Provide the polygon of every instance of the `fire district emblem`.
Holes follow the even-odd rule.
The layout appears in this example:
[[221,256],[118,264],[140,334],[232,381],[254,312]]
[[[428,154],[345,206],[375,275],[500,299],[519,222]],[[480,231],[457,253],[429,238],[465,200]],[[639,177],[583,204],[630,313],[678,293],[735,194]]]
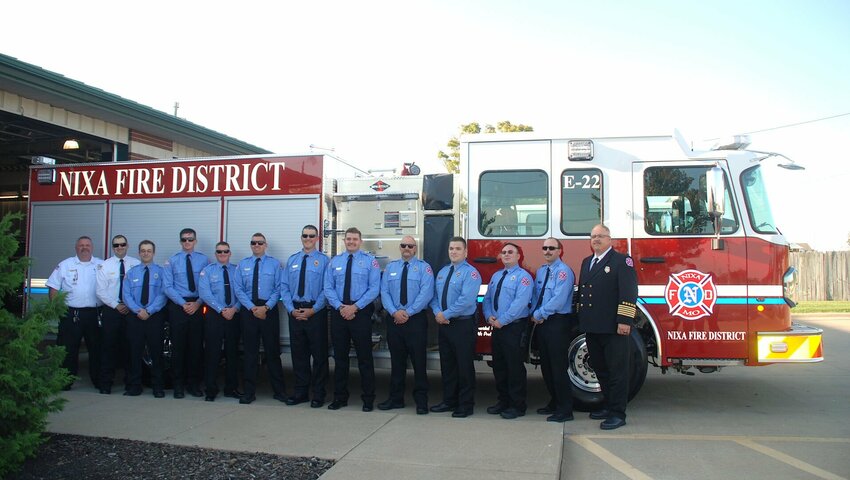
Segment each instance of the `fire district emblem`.
[[386,183],[381,180],[379,180],[371,185],[370,184],[370,188],[377,192],[382,192],[390,188],[390,184]]
[[687,320],[695,320],[712,314],[716,299],[716,288],[711,275],[695,270],[686,270],[676,274],[672,274],[665,288],[665,299],[671,314]]

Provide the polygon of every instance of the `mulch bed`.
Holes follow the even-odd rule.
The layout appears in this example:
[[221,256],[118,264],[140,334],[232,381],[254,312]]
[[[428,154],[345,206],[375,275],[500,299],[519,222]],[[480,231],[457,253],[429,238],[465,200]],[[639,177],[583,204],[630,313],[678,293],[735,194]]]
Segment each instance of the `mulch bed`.
[[221,479],[316,479],[333,465],[333,461],[313,457],[309,458],[287,457],[263,453],[232,452],[228,451],[127,440],[59,434],[48,434],[49,439],[40,447],[36,456],[28,460],[19,472],[7,478],[17,480],[54,479],[160,479],[191,478],[216,480]]

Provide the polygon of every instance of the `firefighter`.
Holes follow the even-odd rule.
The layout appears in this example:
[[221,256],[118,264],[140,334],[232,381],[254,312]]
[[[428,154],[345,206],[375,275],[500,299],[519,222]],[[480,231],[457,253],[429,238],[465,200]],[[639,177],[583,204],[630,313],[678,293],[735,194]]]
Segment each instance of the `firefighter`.
[[330,262],[324,277],[324,293],[330,306],[334,309],[331,313],[331,338],[334,349],[334,399],[327,409],[335,410],[348,405],[349,350],[353,340],[357,357],[361,380],[363,412],[373,411],[375,394],[375,378],[371,336],[371,317],[374,309],[373,302],[380,293],[380,267],[375,257],[360,250],[362,243],[362,234],[355,226],[346,230],[344,240],[346,251],[334,257]]
[[123,301],[130,311],[127,318],[127,335],[130,345],[130,359],[128,377],[124,395],[137,397],[142,391],[142,362],[146,346],[151,359],[151,373],[153,396],[157,398],[164,397],[164,390],[162,355],[162,342],[164,309],[167,301],[164,289],[165,268],[154,264],[155,244],[147,239],[139,243],[139,256],[141,263],[130,269],[125,276],[123,287]]
[[475,316],[477,305],[477,295],[482,282],[480,273],[466,261],[467,245],[465,239],[456,236],[450,239],[448,249],[450,264],[442,268],[435,279],[435,295],[431,302],[431,306],[438,324],[438,339],[443,389],[443,398],[440,403],[431,407],[429,411],[438,413],[453,410],[452,418],[466,418],[474,413],[475,376],[474,357],[478,325]]
[[253,255],[242,260],[238,266],[239,276],[235,291],[242,307],[240,313],[241,329],[244,351],[244,370],[243,383],[244,391],[239,404],[251,404],[256,398],[256,381],[260,340],[266,355],[268,373],[273,392],[273,398],[281,402],[286,402],[284,377],[280,356],[280,325],[277,305],[280,298],[279,285],[281,266],[277,259],[266,254],[268,244],[263,233],[256,233],[251,237],[250,246]]
[[[280,293],[282,302],[288,312],[291,350],[291,356],[295,378],[294,394],[286,400],[287,405],[295,405],[309,401],[312,408],[319,408],[324,405],[326,394],[326,386],[329,374],[328,363],[328,327],[327,302],[323,291],[325,270],[329,261],[328,257],[317,249],[318,239],[318,228],[313,225],[307,225],[302,228],[301,237],[302,249],[289,257],[285,265],[280,280]],[[307,396],[312,385],[312,400]]]
[[101,367],[99,375],[100,379],[99,391],[103,394],[110,394],[116,365],[120,365],[125,372],[125,385],[126,381],[129,346],[126,335],[126,317],[130,311],[123,302],[123,281],[128,271],[133,267],[141,263],[137,258],[127,255],[129,247],[127,238],[122,235],[115,235],[112,240],[112,247],[113,255],[98,266],[96,278],[96,295],[104,305],[101,310],[102,330]]
[[633,327],[636,313],[637,279],[632,258],[614,250],[611,245],[610,229],[601,223],[591,230],[591,244],[594,254],[584,259],[580,270],[578,312],[580,329],[585,332],[590,363],[600,382],[604,399],[604,407],[589,414],[592,419],[604,419],[599,428],[605,430],[616,429],[626,424],[626,406],[628,398],[631,351],[630,331]]
[[416,240],[410,236],[406,236],[401,239],[400,248],[401,258],[390,263],[385,269],[381,284],[381,297],[383,305],[391,317],[387,324],[387,340],[391,356],[391,378],[389,399],[377,405],[380,410],[387,410],[404,407],[405,382],[408,358],[410,359],[414,372],[413,398],[416,404],[416,411],[419,415],[428,413],[428,382],[426,369],[427,321],[425,310],[433,296],[434,284],[433,271],[429,265],[416,257],[417,247]]
[[225,397],[240,398],[241,394],[238,389],[239,345],[241,325],[239,312],[241,305],[236,294],[235,286],[239,278],[239,273],[235,264],[230,263],[231,251],[229,243],[221,241],[215,245],[215,262],[208,265],[200,272],[198,289],[200,298],[206,306],[204,331],[206,344],[204,367],[205,389],[205,401],[214,401],[218,392],[217,376],[223,341],[226,361],[224,393]]
[[539,348],[542,374],[550,399],[547,405],[537,410],[537,414],[548,415],[547,421],[562,422],[573,420],[573,406],[571,384],[566,374],[568,366],[568,349],[572,307],[573,290],[575,277],[573,271],[560,258],[563,253],[562,246],[559,240],[551,237],[543,241],[543,255],[545,263],[536,271],[534,296],[532,298],[532,320],[534,324]]
[[[64,316],[60,319],[57,338],[57,344],[65,347],[66,353],[62,366],[68,370],[73,377],[78,375],[79,348],[84,337],[89,359],[89,374],[93,385],[99,390],[100,358],[100,329],[98,325],[101,302],[96,295],[96,275],[98,266],[102,263],[102,259],[92,256],[93,246],[91,238],[87,236],[80,236],[75,243],[76,255],[68,258],[59,263],[46,282],[49,289],[49,298],[54,299],[60,290],[67,293],[65,300],[68,308]],[[74,380],[63,388],[69,391]]]
[[188,228],[180,230],[179,239],[182,250],[170,257],[163,266],[166,272],[165,283],[165,292],[170,301],[168,305],[168,316],[172,345],[172,360],[174,388],[173,394],[174,398],[184,398],[184,390],[194,397],[203,396],[200,386],[203,379],[203,359],[204,321],[201,308],[204,302],[199,298],[197,286],[200,272],[209,262],[208,256],[196,251],[197,237],[195,230]]
[[527,374],[525,367],[522,342],[528,326],[529,306],[533,291],[533,283],[530,273],[519,266],[521,254],[519,247],[513,243],[504,243],[499,256],[505,267],[493,274],[483,302],[483,312],[486,323],[492,327],[492,339],[493,369],[498,395],[497,403],[487,408],[487,413],[500,415],[503,419],[513,419],[526,414]]

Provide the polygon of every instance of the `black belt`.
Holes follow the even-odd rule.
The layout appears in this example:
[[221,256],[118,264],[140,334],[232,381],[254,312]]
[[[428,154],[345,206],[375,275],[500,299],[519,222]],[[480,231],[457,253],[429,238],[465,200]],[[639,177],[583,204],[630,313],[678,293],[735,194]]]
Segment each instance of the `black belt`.
[[199,297],[195,296],[197,297],[183,297],[184,301],[189,302],[193,302],[197,301]]
[[267,301],[266,299],[257,299],[253,301],[253,302],[255,306],[262,306],[266,305]]
[[71,310],[75,310],[80,312],[84,312],[97,311],[99,307],[67,307]]
[[460,316],[449,319],[449,321],[464,320],[470,320],[474,319],[474,315],[467,315],[463,316]]
[[311,308],[315,305],[315,301],[293,301],[293,305],[295,309]]

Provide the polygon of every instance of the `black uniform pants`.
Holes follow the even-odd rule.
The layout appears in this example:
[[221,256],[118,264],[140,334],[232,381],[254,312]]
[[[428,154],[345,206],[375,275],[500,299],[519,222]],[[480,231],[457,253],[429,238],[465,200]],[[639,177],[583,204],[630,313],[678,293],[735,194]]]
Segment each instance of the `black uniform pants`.
[[391,360],[390,400],[402,403],[404,399],[408,357],[413,367],[414,377],[413,397],[417,407],[427,407],[428,401],[428,383],[426,367],[427,327],[427,320],[425,312],[420,312],[410,317],[404,324],[399,325],[395,324],[392,317],[388,318],[387,337]]
[[573,414],[572,387],[567,374],[568,368],[568,342],[571,318],[567,314],[554,314],[549,317],[541,324],[537,325],[535,329],[541,358],[541,370],[545,384],[550,396],[549,405],[554,407],[560,413]]
[[187,385],[191,388],[197,388],[203,380],[203,364],[204,319],[201,307],[192,315],[187,315],[183,310],[182,306],[168,301],[168,314],[172,346],[172,367],[175,390]]
[[102,335],[101,342],[101,353],[100,384],[101,388],[111,388],[116,368],[124,369],[126,384],[129,358],[129,345],[126,332],[126,315],[108,306],[103,306],[101,310]]
[[590,363],[596,374],[601,386],[606,409],[614,416],[625,419],[626,415],[625,411],[628,399],[629,383],[631,339],[629,335],[587,333],[586,337]]
[[449,325],[438,325],[438,342],[440,355],[441,373],[443,388],[443,402],[461,409],[472,409],[474,405],[475,383],[474,353],[477,336],[477,322],[474,316],[451,318]]
[[328,356],[328,317],[326,309],[321,309],[305,321],[297,320],[290,314],[289,319],[289,326],[291,349],[291,356],[295,378],[294,397],[299,398],[307,398],[312,384],[312,399],[324,402],[326,394],[326,386],[329,375]]
[[154,391],[160,391],[164,389],[162,352],[163,342],[163,322],[164,312],[160,311],[152,315],[146,320],[142,320],[132,313],[127,316],[127,335],[130,345],[130,362],[127,383],[124,390],[133,392],[142,390],[142,367],[144,351],[146,346],[151,360],[151,373],[152,387]]
[[526,411],[527,383],[527,374],[524,362],[523,350],[521,344],[527,325],[527,319],[519,319],[498,329],[493,329],[492,339],[493,369],[498,395],[498,402],[504,406],[514,408],[522,412]]
[[239,350],[239,343],[241,332],[241,326],[240,311],[236,312],[232,319],[228,320],[211,308],[208,308],[205,317],[204,331],[205,335],[205,392],[207,396],[215,396],[219,392],[217,381],[218,367],[220,363],[222,351],[222,342],[224,342],[225,366],[225,380],[224,389],[226,393],[238,390]]
[[81,342],[85,340],[89,358],[89,375],[93,385],[97,388],[99,384],[101,347],[100,342],[101,332],[98,323],[99,309],[95,307],[87,308],[77,308],[69,307],[64,317],[60,319],[57,336],[57,344],[66,348],[66,354],[61,367],[68,369],[72,376],[78,376],[79,354]]
[[260,319],[254,316],[251,310],[243,306],[241,310],[241,327],[244,350],[244,373],[243,378],[244,394],[248,397],[256,394],[256,382],[258,366],[259,347],[261,340],[266,355],[267,369],[274,395],[285,395],[285,387],[283,371],[280,356],[280,321],[277,306],[267,311],[265,319]]
[[334,400],[347,401],[349,397],[348,382],[350,365],[349,354],[352,341],[356,352],[361,379],[361,397],[364,403],[373,403],[375,396],[375,376],[372,349],[372,337],[371,318],[373,310],[371,305],[357,312],[352,320],[344,320],[338,310],[331,311],[331,333],[335,364],[334,375]]

